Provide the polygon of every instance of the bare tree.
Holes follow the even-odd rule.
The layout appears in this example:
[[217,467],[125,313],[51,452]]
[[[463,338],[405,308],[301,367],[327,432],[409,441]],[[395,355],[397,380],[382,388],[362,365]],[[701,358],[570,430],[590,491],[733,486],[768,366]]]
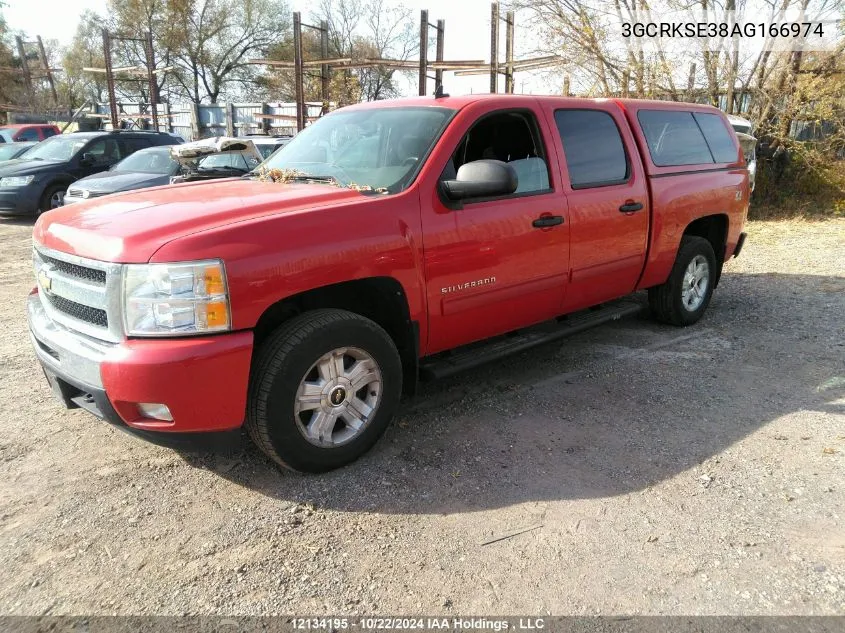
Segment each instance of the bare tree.
[[[330,56],[350,58],[354,61],[377,58],[408,60],[417,55],[419,50],[419,32],[410,10],[402,5],[390,5],[381,0],[322,0],[318,10],[311,16],[314,21],[327,20],[329,27],[329,44]],[[365,100],[369,101],[395,97],[402,93],[397,81],[397,75],[400,71],[383,67],[371,67],[341,71],[341,101]]]

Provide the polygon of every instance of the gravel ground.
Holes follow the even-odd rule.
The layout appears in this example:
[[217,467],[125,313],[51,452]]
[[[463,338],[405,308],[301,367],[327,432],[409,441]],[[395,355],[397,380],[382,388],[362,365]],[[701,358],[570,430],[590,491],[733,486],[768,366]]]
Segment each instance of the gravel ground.
[[[845,614],[845,221],[753,223],[743,257],[730,262],[707,315],[695,328],[675,329],[632,317],[427,387],[405,407],[374,451],[345,469],[321,477],[280,472],[247,443],[170,449],[145,442],[79,411],[63,411],[55,405],[30,349],[22,303],[32,283],[30,224],[0,220],[0,317],[0,606],[4,614],[489,614]],[[522,534],[487,544],[491,540],[531,526]]]

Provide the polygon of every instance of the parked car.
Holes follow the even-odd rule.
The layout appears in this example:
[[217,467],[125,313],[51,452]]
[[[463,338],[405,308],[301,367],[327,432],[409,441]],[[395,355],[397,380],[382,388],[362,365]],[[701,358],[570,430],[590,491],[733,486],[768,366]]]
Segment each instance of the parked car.
[[11,143],[29,141],[33,141],[37,142],[62,133],[56,125],[46,124],[12,124],[0,126],[0,143]]
[[757,161],[756,151],[758,139],[749,134],[738,132],[736,134],[746,160],[749,173],[749,178],[750,192],[754,191],[756,177]]
[[263,158],[251,139],[231,137],[216,137],[188,143],[172,148],[171,155],[182,164],[182,173],[172,179],[172,183],[191,182],[241,176],[250,172],[262,162]]
[[22,142],[6,143],[0,144],[0,163],[18,158],[32,147],[37,144],[37,140],[30,142]]
[[281,136],[274,136],[257,134],[255,135],[248,135],[244,137],[252,141],[260,153],[263,159],[266,159],[275,152],[289,143],[293,137],[289,135]]
[[171,178],[179,174],[181,170],[180,164],[170,156],[171,145],[163,145],[139,150],[116,164],[107,171],[82,178],[69,187],[64,198],[64,205],[119,192],[170,184]]
[[[43,215],[33,229],[36,287],[28,298],[28,316],[35,352],[56,395],[66,407],[80,407],[119,424],[149,432],[218,431],[245,427],[257,445],[278,463],[300,471],[325,471],[355,460],[376,442],[399,407],[401,394],[414,393],[418,380],[439,377],[642,310],[641,302],[618,299],[644,289],[656,320],[678,326],[693,325],[705,314],[726,259],[741,254],[749,196],[749,175],[740,146],[723,112],[708,106],[673,102],[502,95],[472,95],[373,102],[344,108],[314,122],[267,162],[263,176],[155,189],[84,202]],[[336,159],[375,137],[380,151],[365,164],[337,164]]]
[[[254,148],[246,151],[226,145],[219,149],[220,153],[197,155],[192,149],[193,143],[184,145],[160,146],[140,150],[113,166],[110,170],[81,179],[70,186],[64,199],[64,204],[74,203],[114,193],[175,183],[240,176],[250,171],[258,164]],[[192,155],[184,158],[183,153]],[[239,141],[238,146],[245,145]]]
[[68,186],[80,178],[105,171],[122,159],[140,149],[157,145],[172,144],[173,138],[165,134],[136,131],[92,132],[79,132],[51,137],[29,150],[24,157],[0,164],[0,215],[35,215],[62,206]]
[[736,115],[727,115],[728,120],[735,132],[749,135],[753,135],[753,123],[749,120]]

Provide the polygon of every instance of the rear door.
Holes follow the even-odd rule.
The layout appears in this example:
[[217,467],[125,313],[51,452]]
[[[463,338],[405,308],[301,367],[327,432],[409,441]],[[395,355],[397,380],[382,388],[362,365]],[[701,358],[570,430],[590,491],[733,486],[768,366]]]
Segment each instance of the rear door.
[[569,99],[544,100],[547,119],[556,131],[554,141],[560,155],[562,188],[568,200],[570,219],[570,281],[564,304],[564,311],[569,312],[610,300],[633,292],[643,269],[646,254],[649,226],[649,205],[647,181],[630,129],[618,107],[611,103]]

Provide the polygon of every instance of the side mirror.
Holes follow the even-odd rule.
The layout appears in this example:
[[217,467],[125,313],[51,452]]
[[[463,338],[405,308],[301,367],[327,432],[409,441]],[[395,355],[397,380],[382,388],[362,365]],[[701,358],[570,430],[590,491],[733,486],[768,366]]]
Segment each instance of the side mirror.
[[80,165],[85,167],[92,166],[96,163],[95,156],[91,153],[84,153],[80,160]]
[[514,193],[518,185],[517,175],[513,168],[501,161],[484,159],[467,163],[461,166],[458,170],[456,179],[443,181],[441,185],[443,193],[449,200],[458,201],[469,198],[502,196]]

